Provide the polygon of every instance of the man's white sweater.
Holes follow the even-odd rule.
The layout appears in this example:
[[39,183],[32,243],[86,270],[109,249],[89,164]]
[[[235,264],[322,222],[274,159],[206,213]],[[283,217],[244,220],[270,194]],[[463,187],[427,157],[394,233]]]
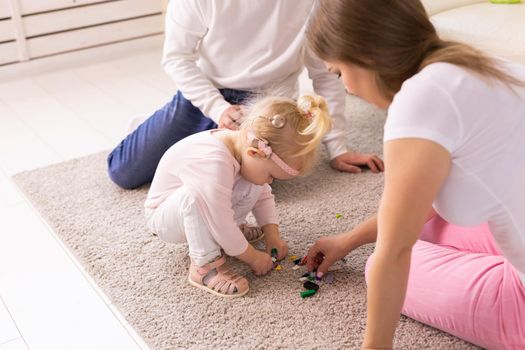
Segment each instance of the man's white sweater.
[[346,143],[347,134],[344,113],[345,94],[343,86],[336,76],[328,72],[323,62],[313,55],[306,45],[305,28],[314,0],[171,0],[167,10],[163,65],[166,71],[172,78],[183,95],[205,114],[217,123],[223,111],[231,105],[223,99],[218,88],[227,88],[265,93],[276,93],[296,98],[298,91],[298,77],[302,71],[306,67],[316,93],[327,99],[334,127],[324,140],[331,159],[347,151]]

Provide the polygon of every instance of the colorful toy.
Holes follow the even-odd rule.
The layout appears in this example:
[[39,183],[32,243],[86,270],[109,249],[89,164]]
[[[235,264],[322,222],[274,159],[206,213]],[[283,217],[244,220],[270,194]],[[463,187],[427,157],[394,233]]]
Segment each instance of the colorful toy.
[[[317,277],[317,273],[315,268],[314,271],[304,273],[298,280],[303,283],[303,287],[307,290],[300,292],[301,298],[309,297],[314,295],[318,292],[320,288],[320,284],[319,282],[323,283],[332,284],[334,281],[334,273],[328,272],[321,277]],[[293,260],[295,264],[292,268],[294,270],[300,269],[300,266],[306,264],[307,256],[305,256],[301,259]],[[341,258],[341,263],[345,263],[345,260]],[[301,260],[298,264],[297,260]]]
[[522,0],[490,0],[491,3],[496,4],[518,4],[522,3]]
[[299,264],[300,265],[305,265],[307,263],[308,257],[306,256],[304,256]]
[[304,288],[308,290],[315,290],[317,292],[319,289],[319,285],[310,281],[305,281],[303,285]]
[[276,270],[280,270],[283,268],[281,267],[278,269],[276,268],[281,265],[277,264],[277,259],[278,253],[276,248],[272,248],[271,251],[271,257],[272,261],[274,264],[274,269]]
[[300,291],[301,298],[311,297],[312,296],[316,294],[316,291],[314,290],[309,290],[301,292]]

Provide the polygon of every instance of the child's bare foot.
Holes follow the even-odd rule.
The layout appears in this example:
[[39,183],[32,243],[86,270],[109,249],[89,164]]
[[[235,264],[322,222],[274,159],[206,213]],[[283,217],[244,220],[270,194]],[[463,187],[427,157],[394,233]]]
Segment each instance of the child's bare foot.
[[249,290],[248,281],[243,277],[234,273],[226,264],[225,256],[221,256],[219,259],[200,267],[196,265],[192,262],[190,267],[188,279],[189,283],[210,293],[223,297],[231,298],[245,295]]

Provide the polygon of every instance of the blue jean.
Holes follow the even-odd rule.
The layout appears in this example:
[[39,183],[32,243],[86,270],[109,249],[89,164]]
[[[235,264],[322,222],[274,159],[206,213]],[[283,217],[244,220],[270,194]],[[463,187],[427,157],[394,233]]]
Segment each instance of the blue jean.
[[[107,160],[109,176],[114,183],[123,188],[128,189],[137,188],[151,181],[161,157],[175,143],[188,136],[199,132],[216,128],[217,124],[205,115],[188,100],[179,91],[170,102],[157,111],[123,140],[108,156]],[[226,101],[232,104],[240,104],[253,95],[250,92],[230,89],[219,89]]]

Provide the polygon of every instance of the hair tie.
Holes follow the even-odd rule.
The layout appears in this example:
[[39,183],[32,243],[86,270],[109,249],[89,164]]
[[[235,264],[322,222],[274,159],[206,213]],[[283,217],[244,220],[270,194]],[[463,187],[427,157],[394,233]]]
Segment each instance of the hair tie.
[[305,100],[307,101],[303,101],[299,107],[300,111],[304,114],[305,118],[310,122],[311,122],[313,118],[313,114],[311,111],[311,110],[313,107],[313,101]]
[[282,116],[277,114],[269,118],[272,125],[276,128],[283,128],[286,122],[285,118]]
[[295,169],[289,165],[276,154],[273,151],[267,140],[257,137],[253,130],[248,130],[247,136],[250,143],[265,154],[265,159],[270,159],[285,172],[292,176],[297,176],[300,174],[298,170]]
[[313,118],[313,113],[309,111],[308,110],[305,114],[306,118],[309,122],[311,122]]

